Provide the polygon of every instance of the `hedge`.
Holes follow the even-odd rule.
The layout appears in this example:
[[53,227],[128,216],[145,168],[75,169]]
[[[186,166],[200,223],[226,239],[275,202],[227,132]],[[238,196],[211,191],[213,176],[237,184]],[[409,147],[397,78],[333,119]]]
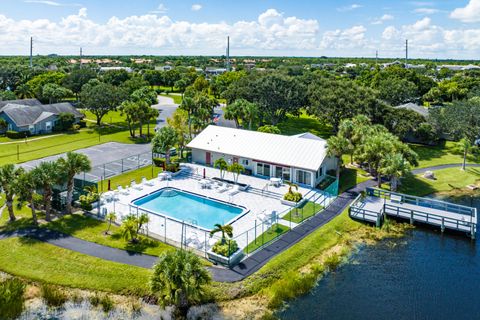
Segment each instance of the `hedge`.
[[7,131],[5,135],[9,138],[12,139],[22,139],[26,137],[24,136],[30,136],[30,132],[29,131],[21,132],[9,130],[10,131]]

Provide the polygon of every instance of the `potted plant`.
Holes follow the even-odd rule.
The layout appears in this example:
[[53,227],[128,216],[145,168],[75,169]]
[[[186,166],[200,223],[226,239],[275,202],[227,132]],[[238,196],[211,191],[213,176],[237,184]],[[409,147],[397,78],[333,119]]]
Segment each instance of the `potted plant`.
[[[287,182],[289,186],[289,188],[287,192],[281,201],[282,203],[283,204],[291,206],[295,206],[299,205],[305,200],[300,192],[298,192],[298,185],[295,184],[290,182]],[[296,191],[293,190],[295,189]]]
[[238,263],[243,257],[243,251],[239,249],[237,242],[231,238],[233,237],[233,228],[231,225],[227,225],[215,224],[215,228],[210,232],[210,238],[217,233],[221,233],[221,238],[216,242],[208,253],[208,257],[212,260],[223,265],[232,266]]

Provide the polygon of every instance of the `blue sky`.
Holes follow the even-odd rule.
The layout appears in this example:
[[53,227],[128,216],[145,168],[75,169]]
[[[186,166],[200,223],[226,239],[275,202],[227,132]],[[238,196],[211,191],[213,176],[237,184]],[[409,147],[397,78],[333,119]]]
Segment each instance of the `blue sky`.
[[0,54],[25,54],[28,49],[28,37],[34,35],[36,53],[75,54],[81,45],[87,54],[223,54],[226,36],[231,35],[232,54],[244,55],[347,56],[374,56],[377,49],[380,56],[393,57],[402,55],[404,39],[409,38],[411,55],[415,57],[438,58],[478,58],[480,51],[480,0],[395,1],[377,0],[340,1],[264,0],[223,1],[217,0],[194,1],[112,0],[0,0]]

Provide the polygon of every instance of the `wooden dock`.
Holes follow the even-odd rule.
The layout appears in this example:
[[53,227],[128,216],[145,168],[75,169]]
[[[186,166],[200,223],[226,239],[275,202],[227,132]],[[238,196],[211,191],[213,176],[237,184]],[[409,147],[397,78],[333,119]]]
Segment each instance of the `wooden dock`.
[[476,208],[469,207],[438,200],[418,197],[371,188],[367,188],[366,194],[358,196],[349,208],[350,217],[354,219],[365,221],[372,223],[379,227],[383,222],[384,217],[387,216],[408,220],[413,224],[416,222],[440,227],[443,233],[446,229],[468,233],[472,239],[475,239],[477,220],[477,212]]

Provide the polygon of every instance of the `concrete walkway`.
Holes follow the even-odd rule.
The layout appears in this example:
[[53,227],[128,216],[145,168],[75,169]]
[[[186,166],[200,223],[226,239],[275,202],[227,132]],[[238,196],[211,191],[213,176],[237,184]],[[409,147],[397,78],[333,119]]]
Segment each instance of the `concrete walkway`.
[[[457,163],[459,164],[450,164],[440,165],[424,168],[420,168],[412,170],[412,173],[416,175],[417,174],[421,174],[426,172],[427,171],[433,171],[445,169],[453,168],[462,166],[462,163]],[[466,164],[466,167],[480,167],[480,164]]]

